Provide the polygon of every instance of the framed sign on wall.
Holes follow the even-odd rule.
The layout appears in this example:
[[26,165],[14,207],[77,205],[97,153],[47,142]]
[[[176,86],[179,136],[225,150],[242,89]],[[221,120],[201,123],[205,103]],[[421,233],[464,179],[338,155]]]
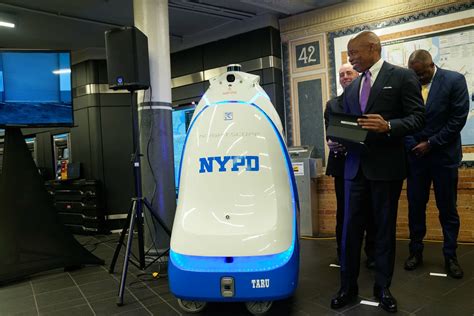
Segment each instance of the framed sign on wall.
[[318,35],[290,42],[290,48],[292,72],[305,72],[313,70],[325,68],[326,64],[326,51],[324,41],[322,35]]
[[327,98],[326,75],[323,73],[308,76],[298,77],[294,78],[292,83],[294,111],[293,119],[294,131],[294,145],[311,145],[315,147],[317,158],[322,158],[324,164],[326,151],[325,140],[325,132],[323,114]]

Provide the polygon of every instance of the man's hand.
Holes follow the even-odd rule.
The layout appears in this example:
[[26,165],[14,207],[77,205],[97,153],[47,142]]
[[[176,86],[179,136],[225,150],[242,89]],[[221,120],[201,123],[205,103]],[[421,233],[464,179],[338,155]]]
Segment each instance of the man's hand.
[[333,141],[330,139],[328,139],[327,142],[329,148],[331,152],[337,153],[338,152],[345,152],[345,147],[341,144],[337,142]]
[[357,120],[359,125],[363,128],[368,130],[371,131],[379,133],[387,133],[390,131],[388,122],[384,120],[382,116],[378,114],[366,114],[365,113],[364,118],[360,118]]
[[413,148],[412,151],[417,157],[422,157],[428,153],[431,149],[431,145],[426,141],[422,141]]

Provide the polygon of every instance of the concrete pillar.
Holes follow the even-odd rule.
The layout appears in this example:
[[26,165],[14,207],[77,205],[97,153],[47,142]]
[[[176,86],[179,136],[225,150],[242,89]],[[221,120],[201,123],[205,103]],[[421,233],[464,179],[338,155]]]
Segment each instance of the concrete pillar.
[[[153,212],[161,218],[171,230],[176,207],[176,198],[174,176],[174,163],[171,106],[171,77],[169,39],[168,0],[134,0],[134,16],[135,26],[147,36],[148,40],[150,75],[150,87],[147,91],[138,93],[138,101],[140,136],[140,145],[143,153],[142,162],[142,182],[144,195],[152,205]],[[152,221],[149,212],[145,211],[145,244],[147,249],[155,244],[160,251],[169,247],[169,238],[157,222]]]

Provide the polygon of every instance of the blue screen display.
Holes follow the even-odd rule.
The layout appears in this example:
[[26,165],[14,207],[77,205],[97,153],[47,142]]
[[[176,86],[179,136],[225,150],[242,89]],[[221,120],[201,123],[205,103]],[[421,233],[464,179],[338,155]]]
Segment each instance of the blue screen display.
[[175,179],[175,185],[177,190],[178,183],[179,171],[181,158],[183,150],[184,143],[191,119],[194,112],[194,106],[187,106],[185,107],[177,108],[173,111],[172,115],[173,133],[174,155]]
[[71,84],[70,52],[38,51],[0,51],[0,126],[64,126],[73,124],[73,114]]

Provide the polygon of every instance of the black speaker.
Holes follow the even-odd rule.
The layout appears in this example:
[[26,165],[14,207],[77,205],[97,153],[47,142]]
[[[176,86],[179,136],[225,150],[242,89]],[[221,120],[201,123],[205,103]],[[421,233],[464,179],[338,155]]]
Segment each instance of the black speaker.
[[149,64],[148,46],[147,37],[138,29],[134,27],[125,27],[105,31],[105,42],[107,63],[108,79],[109,87],[114,90],[118,90],[125,89],[131,91],[147,89],[150,85]]

